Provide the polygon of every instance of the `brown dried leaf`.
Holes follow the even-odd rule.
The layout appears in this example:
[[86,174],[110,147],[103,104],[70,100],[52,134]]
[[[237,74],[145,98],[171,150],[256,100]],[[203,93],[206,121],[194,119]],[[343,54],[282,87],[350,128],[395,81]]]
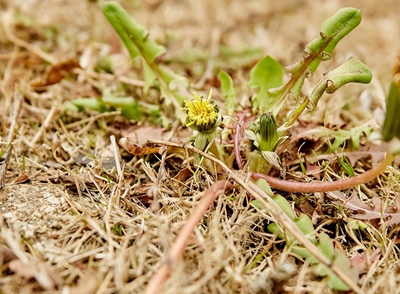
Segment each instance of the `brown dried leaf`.
[[20,174],[16,180],[15,178],[14,184],[19,184],[24,183],[28,181],[29,181],[29,176],[27,174],[23,173],[24,174]]
[[141,145],[134,143],[132,139],[129,137],[124,137],[126,138],[121,138],[119,141],[120,146],[124,148],[127,152],[136,156],[140,156],[141,157],[145,155],[159,153],[160,147],[155,144],[146,142],[145,144]]
[[66,73],[71,72],[71,70],[76,68],[80,68],[80,65],[78,61],[74,60],[69,60],[57,64],[52,67],[49,71],[44,79],[40,81],[31,84],[31,86],[36,87],[40,87],[52,85],[58,83],[65,77]]
[[185,168],[181,170],[178,173],[174,178],[176,180],[180,182],[183,182],[191,176],[192,176],[193,173],[192,172],[189,168]]
[[[163,152],[164,146],[160,146],[156,144],[148,142],[145,143],[141,145],[134,143],[133,140],[129,137],[124,137],[126,138],[121,138],[118,143],[122,147],[128,152],[133,155],[141,157],[146,155],[159,153],[160,154]],[[172,153],[179,154],[177,153],[182,153],[184,152],[183,148],[180,148],[171,146],[167,146],[167,153],[171,154]]]
[[142,127],[134,129],[122,130],[121,132],[121,136],[125,137],[129,137],[132,143],[138,144],[141,145],[145,144],[149,139],[159,140],[163,140],[164,134],[164,130],[163,128],[159,128],[152,126],[142,126]]
[[382,219],[386,219],[385,226],[389,226],[395,224],[400,224],[400,212],[393,212],[393,208],[387,206],[385,200],[378,197],[373,197],[369,205],[360,200],[356,192],[354,192],[349,198],[340,191],[335,191],[333,192],[328,192],[327,195],[333,199],[340,200],[344,202],[344,207],[357,212],[357,214],[352,215],[353,218],[358,219],[365,220]]

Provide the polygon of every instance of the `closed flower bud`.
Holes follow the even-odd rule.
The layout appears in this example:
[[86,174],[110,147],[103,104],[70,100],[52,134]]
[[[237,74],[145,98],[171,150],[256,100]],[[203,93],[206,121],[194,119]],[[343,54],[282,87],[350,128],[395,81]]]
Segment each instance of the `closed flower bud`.
[[265,113],[260,117],[260,121],[259,146],[260,151],[274,151],[277,145],[277,144],[279,138],[277,130],[276,125],[275,119],[272,113]]

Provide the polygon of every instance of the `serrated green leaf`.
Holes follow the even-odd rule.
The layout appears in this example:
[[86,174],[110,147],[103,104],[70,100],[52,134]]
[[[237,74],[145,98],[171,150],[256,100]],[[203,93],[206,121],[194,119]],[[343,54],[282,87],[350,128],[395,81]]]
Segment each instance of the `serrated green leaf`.
[[221,91],[223,95],[225,100],[226,110],[229,115],[233,114],[235,108],[236,96],[235,90],[233,86],[233,82],[231,77],[224,71],[222,70],[221,69],[218,76],[221,83]]
[[325,74],[324,77],[318,84],[309,96],[313,108],[316,107],[319,100],[324,92],[331,94],[343,86],[348,83],[362,83],[367,84],[371,82],[372,78],[372,74],[368,67],[355,57],[353,56],[348,59],[345,63],[333,70]]
[[349,130],[342,130],[344,129],[334,130],[323,127],[318,127],[302,134],[312,135],[311,134],[317,135],[318,137],[322,137],[326,136],[331,137],[335,139],[331,147],[332,151],[336,151],[346,140],[351,140],[352,146],[356,151],[359,147],[360,141],[360,137],[365,134],[367,137],[371,134],[373,130],[371,126],[367,124],[354,127]]

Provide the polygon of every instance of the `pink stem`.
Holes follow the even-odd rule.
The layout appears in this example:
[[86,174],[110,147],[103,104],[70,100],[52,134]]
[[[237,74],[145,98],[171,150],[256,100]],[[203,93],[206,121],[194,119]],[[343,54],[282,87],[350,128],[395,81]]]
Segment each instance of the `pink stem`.
[[283,180],[267,175],[259,173],[251,173],[253,179],[262,179],[266,180],[271,187],[282,191],[300,193],[326,192],[339,190],[343,190],[351,188],[368,182],[374,179],[380,174],[385,171],[387,167],[393,160],[393,156],[388,153],[379,165],[357,176],[349,178],[345,180],[339,180],[331,182],[316,182],[308,183]]
[[180,232],[177,238],[172,246],[166,259],[155,274],[151,278],[145,290],[145,294],[156,294],[170,274],[172,263],[177,262],[178,258],[182,255],[184,249],[192,233],[205,213],[208,209],[210,205],[225,188],[228,188],[232,185],[226,180],[220,180],[212,185],[204,194],[193,212]]

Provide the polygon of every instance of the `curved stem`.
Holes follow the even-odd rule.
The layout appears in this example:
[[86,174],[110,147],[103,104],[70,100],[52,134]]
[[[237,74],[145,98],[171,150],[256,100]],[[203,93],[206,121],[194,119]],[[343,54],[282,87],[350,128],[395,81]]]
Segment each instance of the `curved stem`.
[[168,254],[165,262],[161,264],[160,268],[156,272],[150,280],[145,290],[145,294],[153,294],[158,293],[158,291],[170,274],[172,269],[172,264],[177,261],[182,254],[195,228],[211,204],[225,189],[229,189],[232,185],[226,180],[220,180],[212,185],[205,193],[196,207],[189,217],[172,246]]
[[283,180],[267,175],[259,173],[251,173],[253,179],[262,179],[266,180],[271,187],[282,191],[300,193],[326,192],[339,190],[343,190],[351,188],[368,182],[374,179],[380,174],[385,171],[387,167],[393,160],[393,154],[387,153],[385,158],[381,161],[379,165],[357,176],[348,179],[335,181],[331,182],[316,182],[308,183]]

